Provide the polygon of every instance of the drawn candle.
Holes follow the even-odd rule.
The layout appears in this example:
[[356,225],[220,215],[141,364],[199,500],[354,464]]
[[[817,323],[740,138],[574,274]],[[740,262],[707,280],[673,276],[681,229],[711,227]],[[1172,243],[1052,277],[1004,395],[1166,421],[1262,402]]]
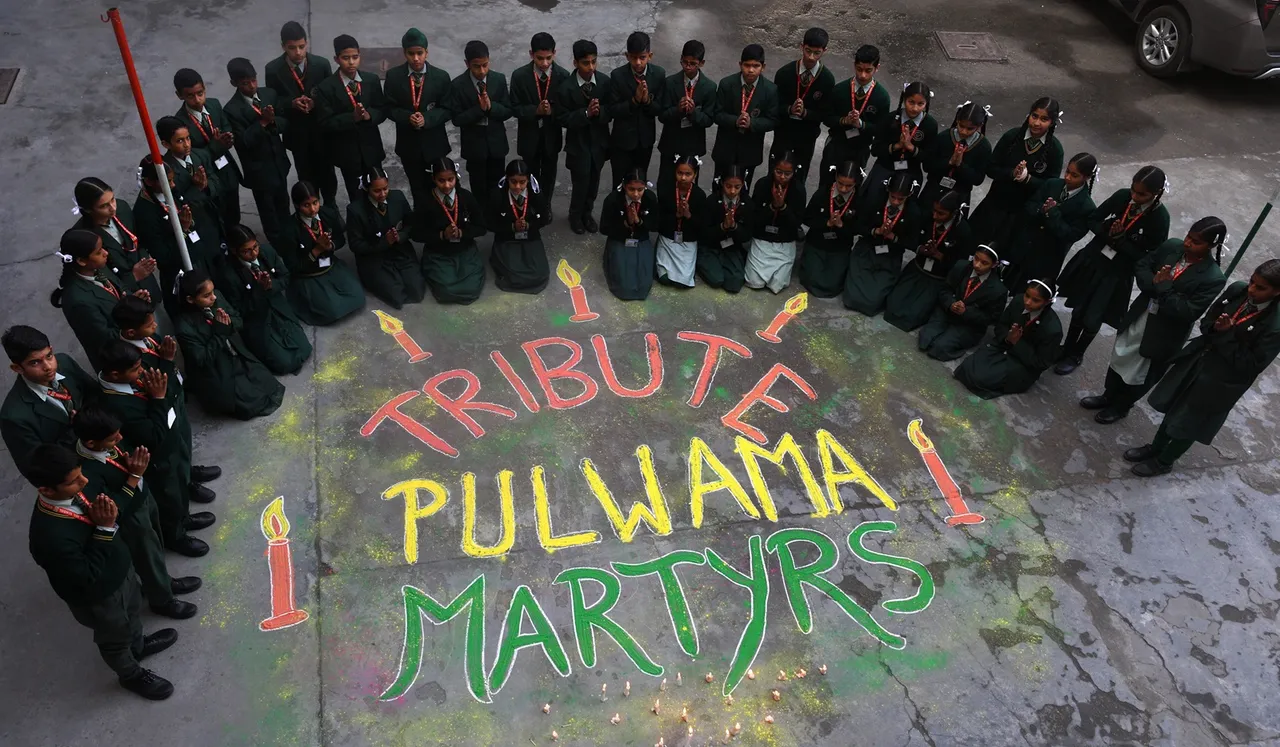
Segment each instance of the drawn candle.
[[586,298],[585,290],[581,284],[581,276],[562,258],[558,264],[556,272],[557,276],[570,291],[574,314],[568,319],[573,322],[587,322],[598,318],[599,314],[591,311]]
[[908,424],[908,438],[919,451],[935,483],[943,495],[953,515],[945,519],[949,526],[980,524],[986,520],[982,515],[970,511],[958,486],[950,475],[931,441],[923,432],[920,419],[915,419]]
[[261,517],[261,529],[268,542],[266,553],[270,573],[272,616],[259,623],[260,631],[271,631],[293,626],[306,620],[309,616],[305,610],[296,609],[294,605],[293,582],[293,571],[288,536],[290,526],[283,511],[283,495],[273,500],[264,510]]
[[409,362],[414,363],[423,361],[431,357],[431,353],[425,352],[421,348],[405,330],[402,321],[376,309],[372,312],[378,317],[380,326],[383,332],[392,336],[395,341],[410,355]]
[[807,307],[808,296],[807,292],[801,292],[790,299],[785,303],[783,309],[776,315],[767,329],[755,332],[759,338],[770,343],[777,343],[781,342],[778,332],[797,315],[804,311]]

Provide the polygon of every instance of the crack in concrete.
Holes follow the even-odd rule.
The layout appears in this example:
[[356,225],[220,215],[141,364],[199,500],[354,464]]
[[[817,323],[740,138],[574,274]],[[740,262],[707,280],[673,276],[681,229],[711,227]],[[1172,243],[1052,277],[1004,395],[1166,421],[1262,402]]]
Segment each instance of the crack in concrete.
[[[910,705],[915,714],[908,713],[913,730],[918,731],[930,747],[938,747],[936,743],[928,730],[925,718],[918,705],[913,698],[908,687],[892,670],[888,663],[884,661],[882,653],[878,652],[877,659],[887,674],[902,688],[906,702]],[[910,731],[905,746],[910,743]]]

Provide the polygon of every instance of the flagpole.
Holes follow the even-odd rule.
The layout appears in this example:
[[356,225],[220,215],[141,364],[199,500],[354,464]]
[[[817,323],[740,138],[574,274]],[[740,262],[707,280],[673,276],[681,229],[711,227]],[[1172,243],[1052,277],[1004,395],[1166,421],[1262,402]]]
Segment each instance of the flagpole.
[[1280,187],[1264,206],[1240,247],[1234,254],[1231,262],[1226,271],[1226,276],[1229,278],[1259,231],[1276,202],[1280,200]]

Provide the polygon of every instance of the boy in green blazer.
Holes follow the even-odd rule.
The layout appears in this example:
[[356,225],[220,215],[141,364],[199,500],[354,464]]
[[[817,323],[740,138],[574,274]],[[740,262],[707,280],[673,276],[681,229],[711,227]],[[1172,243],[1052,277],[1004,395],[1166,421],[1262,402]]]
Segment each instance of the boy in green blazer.
[[604,101],[612,123],[609,145],[612,177],[611,185],[620,185],[626,174],[635,167],[647,172],[656,140],[656,118],[661,111],[665,70],[652,63],[651,41],[648,34],[638,31],[630,34],[626,43],[627,64],[610,71],[609,97]]
[[593,41],[579,40],[573,44],[575,73],[555,92],[555,107],[560,124],[565,128],[566,167],[570,172],[572,184],[569,212],[570,228],[577,234],[597,231],[599,227],[592,214],[599,187],[600,173],[608,156],[609,113],[602,103],[608,97],[609,79],[596,73],[597,47]]
[[875,133],[893,113],[893,104],[887,87],[877,83],[874,77],[880,65],[880,51],[872,45],[864,45],[855,52],[854,76],[836,85],[828,98],[824,122],[828,128],[828,141],[824,149],[821,167],[824,175],[830,167],[852,160],[865,171],[870,155]]
[[192,149],[206,151],[214,166],[218,190],[215,194],[221,223],[223,227],[238,224],[240,219],[239,188],[243,178],[239,166],[230,153],[236,139],[219,100],[206,96],[206,86],[199,72],[183,67],[174,76],[175,94],[185,103],[174,116],[187,122],[190,127]]
[[550,206],[557,178],[559,154],[564,144],[564,132],[553,109],[552,92],[570,78],[570,73],[555,62],[556,44],[550,33],[540,32],[533,35],[530,45],[530,63],[515,70],[512,74],[510,84],[510,105],[518,122],[516,152],[529,166],[531,174],[538,183],[548,208],[547,221],[551,221]]
[[505,173],[505,163],[509,149],[504,122],[514,114],[508,104],[508,90],[505,75],[489,69],[489,50],[484,42],[473,40],[466,44],[464,51],[468,71],[453,79],[455,110],[452,122],[460,129],[461,155],[466,161],[467,174],[471,191],[483,210],[488,204],[490,195],[497,188]]
[[390,117],[396,124],[396,153],[400,158],[408,179],[414,206],[419,207],[430,197],[431,181],[428,165],[452,151],[445,125],[453,115],[451,78],[444,70],[428,64],[428,38],[418,28],[410,28],[401,38],[406,63],[386,71],[385,92]]
[[808,177],[817,140],[835,82],[833,73],[819,61],[825,53],[829,42],[829,34],[823,29],[814,27],[807,30],[800,46],[802,57],[781,67],[773,77],[778,93],[779,117],[770,155],[770,163],[787,151],[793,152],[797,180],[802,185]]
[[764,134],[774,129],[778,120],[778,92],[774,83],[764,78],[765,54],[760,44],[749,44],[743,50],[740,61],[740,73],[723,78],[718,85],[715,118],[718,130],[712,156],[717,165],[717,175],[723,175],[725,167],[734,163],[744,169],[744,182],[750,185],[754,169],[764,161]]
[[320,116],[319,126],[325,133],[327,147],[333,163],[340,169],[350,202],[358,200],[360,193],[360,179],[368,170],[381,167],[385,154],[378,126],[387,118],[387,104],[377,75],[360,73],[360,51],[358,43],[352,36],[344,34],[334,38],[335,58],[339,71],[320,83],[315,96]]
[[247,58],[234,58],[227,63],[228,75],[237,92],[227,103],[224,110],[235,135],[235,147],[244,166],[244,182],[252,191],[263,231],[271,242],[279,242],[283,226],[290,214],[288,187],[290,165],[282,137],[289,127],[287,112],[281,104],[275,91],[258,85],[256,69]]
[[265,85],[277,93],[280,104],[280,113],[288,120],[289,126],[283,133],[284,146],[291,151],[299,179],[313,184],[320,192],[326,204],[334,205],[337,183],[332,164],[326,150],[324,134],[319,126],[319,115],[316,108],[315,93],[320,83],[333,73],[327,59],[310,53],[307,35],[301,24],[291,20],[283,25],[280,35],[283,54],[265,65]]
[[171,189],[176,199],[191,204],[204,206],[211,214],[216,215],[216,199],[220,188],[216,169],[207,152],[194,150],[191,145],[190,129],[184,120],[171,116],[164,116],[155,123],[157,137],[166,150],[163,159],[173,174],[173,185]]
[[705,156],[707,132],[714,123],[713,117],[717,90],[715,82],[702,73],[705,54],[705,45],[696,39],[685,42],[680,59],[681,71],[668,77],[663,85],[663,104],[658,118],[663,124],[663,130],[657,146],[660,154],[658,185],[660,190],[674,188],[675,167],[678,160],[685,156]]
[[40,444],[56,444],[69,448],[74,446],[75,438],[71,430],[72,415],[94,396],[97,388],[96,383],[69,355],[54,353],[48,338],[40,331],[26,325],[16,325],[3,332],[0,341],[17,376],[11,389],[0,407],[0,433],[11,457],[20,471],[26,468],[25,457]]

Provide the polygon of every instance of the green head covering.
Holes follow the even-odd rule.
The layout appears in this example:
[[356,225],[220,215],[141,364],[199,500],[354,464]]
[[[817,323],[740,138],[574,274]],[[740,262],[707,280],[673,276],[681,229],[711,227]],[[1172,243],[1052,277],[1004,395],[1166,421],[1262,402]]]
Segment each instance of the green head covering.
[[407,50],[412,47],[421,47],[425,49],[428,47],[428,41],[426,35],[416,27],[406,31],[402,38],[402,48]]

